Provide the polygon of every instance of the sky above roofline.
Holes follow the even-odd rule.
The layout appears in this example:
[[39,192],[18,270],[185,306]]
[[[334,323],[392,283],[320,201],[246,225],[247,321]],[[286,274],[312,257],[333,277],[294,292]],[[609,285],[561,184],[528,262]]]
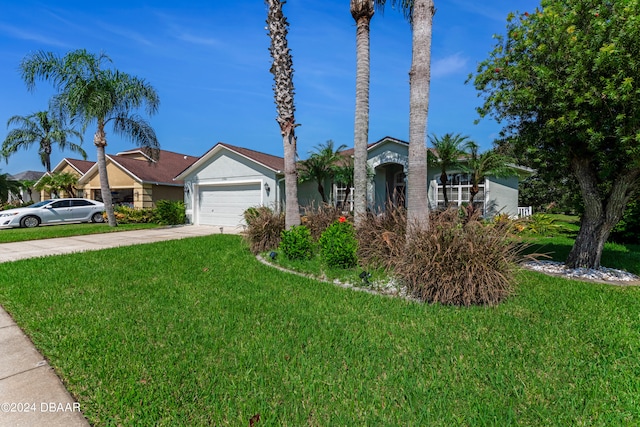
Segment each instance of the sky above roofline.
[[[159,113],[149,119],[157,133],[162,149],[199,157],[220,141],[282,157],[282,142],[277,124],[270,72],[269,41],[265,28],[266,7],[260,0],[239,0],[232,2],[191,1],[184,3],[140,0],[100,2],[61,1],[53,2],[24,0],[20,2],[4,2],[0,19],[0,140],[4,140],[8,131],[5,123],[13,115],[25,116],[45,109],[53,92],[49,83],[38,82],[36,90],[29,93],[19,75],[18,64],[29,53],[43,49],[60,54],[79,48],[109,55],[115,68],[144,79],[157,89],[161,101]],[[289,42],[293,57],[296,113],[299,157],[304,158],[317,146],[329,140],[352,147],[355,98],[355,24],[349,12],[349,1],[288,0],[283,9],[290,23]],[[540,1],[524,0],[518,2],[452,0],[436,3],[432,50],[432,73],[428,133],[440,135],[449,132],[465,134],[487,149],[498,135],[501,127],[487,118],[476,126],[477,108],[481,100],[472,85],[465,84],[467,77],[488,54],[496,43],[492,35],[505,32],[507,13],[517,10],[521,12],[535,10]],[[384,13],[376,13],[371,23],[371,77],[369,142],[374,142],[386,136],[408,141],[409,84],[408,73],[411,62],[411,29],[398,11],[388,8]],[[26,170],[43,170],[35,148],[12,156],[8,163],[0,162],[0,173],[16,173]],[[115,135],[107,128],[107,153],[113,154],[134,148],[130,142]],[[89,160],[95,161],[92,128],[85,133],[83,145]],[[76,153],[62,152],[55,148],[50,162],[55,165],[64,157],[80,158]]]

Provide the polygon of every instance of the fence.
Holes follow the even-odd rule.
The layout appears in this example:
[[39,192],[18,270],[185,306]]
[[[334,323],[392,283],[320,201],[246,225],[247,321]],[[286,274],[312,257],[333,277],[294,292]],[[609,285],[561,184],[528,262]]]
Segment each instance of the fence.
[[527,206],[529,207],[518,207],[518,217],[528,217],[532,215],[532,206]]

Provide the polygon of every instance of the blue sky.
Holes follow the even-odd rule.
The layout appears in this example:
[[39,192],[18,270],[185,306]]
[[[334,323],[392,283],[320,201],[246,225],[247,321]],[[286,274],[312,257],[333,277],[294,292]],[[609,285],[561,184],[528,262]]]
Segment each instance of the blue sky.
[[[266,7],[261,0],[209,1],[166,1],[114,0],[106,2],[64,1],[0,0],[0,141],[4,141],[8,131],[5,123],[13,115],[24,116],[46,108],[53,89],[47,82],[39,82],[34,92],[28,92],[17,70],[21,59],[31,52],[44,49],[61,55],[81,47],[95,53],[104,52],[113,60],[113,67],[146,80],[158,91],[161,102],[159,112],[150,119],[163,149],[199,157],[219,141],[282,156],[283,147],[278,128],[270,72],[269,39],[265,29]],[[355,97],[355,24],[350,14],[348,0],[288,0],[283,9],[290,23],[289,44],[293,54],[296,114],[299,156],[304,159],[317,146],[331,139],[338,145],[352,146]],[[480,102],[474,87],[463,83],[493,48],[495,41],[492,36],[505,30],[507,14],[511,11],[533,11],[540,1],[468,0],[436,1],[432,49],[432,73],[428,133],[440,135],[449,132],[467,134],[486,150],[500,131],[500,125],[487,119],[475,126],[476,108]],[[411,62],[411,29],[399,12],[389,7],[382,13],[375,13],[371,26],[370,142],[388,136],[408,140],[409,70]],[[43,170],[35,147],[0,163],[0,172],[16,173],[26,170]],[[134,147],[131,143],[113,134],[107,128],[107,153],[113,154]],[[96,161],[91,127],[85,135],[83,145],[89,160]],[[52,166],[65,157],[78,157],[76,153],[62,152],[55,147],[52,156]]]

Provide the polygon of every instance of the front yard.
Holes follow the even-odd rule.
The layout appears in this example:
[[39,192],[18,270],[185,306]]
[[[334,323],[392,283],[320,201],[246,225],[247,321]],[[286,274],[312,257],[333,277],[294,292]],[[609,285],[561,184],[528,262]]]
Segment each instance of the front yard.
[[1,264],[0,304],[16,319],[57,371],[93,425],[246,425],[259,412],[261,425],[635,425],[640,423],[640,289],[578,282],[530,272],[519,273],[516,295],[495,308],[462,308],[421,304],[348,290],[267,267],[253,258],[238,236],[218,235]]

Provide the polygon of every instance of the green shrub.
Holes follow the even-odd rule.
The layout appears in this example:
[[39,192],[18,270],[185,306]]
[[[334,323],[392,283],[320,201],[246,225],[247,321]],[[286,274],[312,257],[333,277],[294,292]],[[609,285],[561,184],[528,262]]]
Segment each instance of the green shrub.
[[306,226],[301,225],[299,226],[293,226],[288,230],[282,231],[279,248],[288,259],[293,260],[301,259],[306,260],[310,259],[313,254],[313,249],[314,243],[309,230]]
[[636,244],[640,243],[640,196],[630,201],[626,208],[622,220],[614,227],[609,240],[619,243],[629,243]]
[[251,252],[255,254],[277,248],[280,242],[281,234],[285,227],[285,219],[283,213],[277,213],[265,206],[251,207],[244,212],[244,219],[247,224],[247,228],[244,236],[249,245]]
[[[114,214],[118,223],[121,224],[147,223],[154,222],[154,214],[153,210],[149,209],[138,209],[130,207],[123,205],[119,205],[114,207]],[[106,212],[104,215],[106,220]]]
[[517,262],[520,258],[522,247],[510,237],[510,227],[498,227],[475,220],[466,221],[453,209],[432,217],[429,230],[418,231],[408,239],[402,256],[398,257],[394,267],[394,274],[406,287],[409,294],[419,299],[432,303],[467,306],[474,305],[495,305],[511,294]]
[[524,231],[531,234],[540,235],[552,235],[557,234],[561,232],[563,227],[559,224],[556,223],[556,219],[549,215],[545,214],[536,213],[526,218],[524,222],[525,226]]
[[357,263],[357,251],[358,245],[353,225],[344,217],[340,217],[339,220],[330,225],[321,235],[319,241],[320,253],[323,260],[329,267],[346,268],[354,267]]
[[154,211],[154,221],[163,225],[176,225],[185,224],[186,220],[184,201],[159,200],[156,204],[156,207]]

